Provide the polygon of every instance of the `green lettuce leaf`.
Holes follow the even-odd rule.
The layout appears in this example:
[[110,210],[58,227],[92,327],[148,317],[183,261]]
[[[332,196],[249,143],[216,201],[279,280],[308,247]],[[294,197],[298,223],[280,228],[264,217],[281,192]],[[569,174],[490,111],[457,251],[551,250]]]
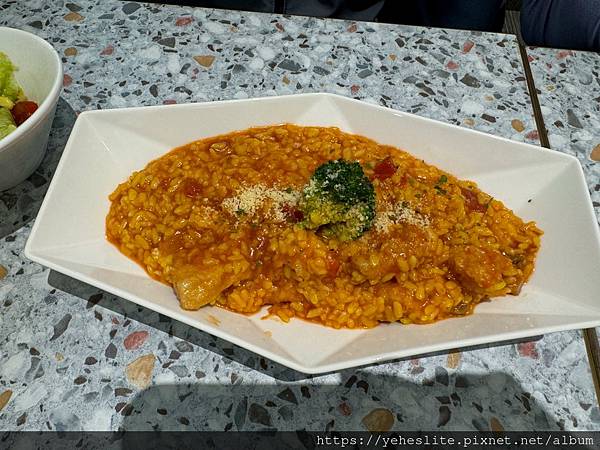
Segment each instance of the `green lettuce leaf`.
[[8,109],[4,108],[0,108],[0,139],[4,138],[4,137],[13,132],[17,128],[11,113]]
[[6,97],[13,102],[15,102],[24,96],[23,92],[14,75],[16,69],[6,54],[0,52],[0,96]]

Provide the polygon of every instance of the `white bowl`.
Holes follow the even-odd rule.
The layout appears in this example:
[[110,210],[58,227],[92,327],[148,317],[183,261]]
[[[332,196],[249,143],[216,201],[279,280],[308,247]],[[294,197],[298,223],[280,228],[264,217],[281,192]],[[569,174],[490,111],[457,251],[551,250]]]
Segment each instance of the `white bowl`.
[[[302,372],[318,373],[437,351],[538,335],[555,331],[600,326],[600,235],[580,163],[570,155],[512,141],[331,94],[306,94],[282,97],[85,112],[78,117],[25,248],[25,255],[30,259],[177,320],[210,333]],[[479,305],[472,316],[444,320],[430,325],[383,324],[368,330],[336,330],[294,318],[287,325],[274,318],[263,320],[264,312],[249,316],[210,306],[194,312],[182,310],[171,288],[149,277],[140,266],[120,253],[105,237],[105,218],[110,206],[108,195],[131,174],[171,149],[197,139],[245,128],[285,122],[301,125],[336,126],[345,131],[364,135],[384,144],[404,148],[412,154],[459,177],[475,181],[486,192],[499,199],[526,221],[535,220],[544,232],[534,274],[519,296],[509,296]]]
[[0,140],[0,192],[20,183],[33,173],[43,159],[62,84],[62,64],[59,56],[52,46],[42,39],[28,32],[0,26],[0,52],[4,52],[18,69],[15,75],[28,99],[39,104],[38,110],[12,133]]

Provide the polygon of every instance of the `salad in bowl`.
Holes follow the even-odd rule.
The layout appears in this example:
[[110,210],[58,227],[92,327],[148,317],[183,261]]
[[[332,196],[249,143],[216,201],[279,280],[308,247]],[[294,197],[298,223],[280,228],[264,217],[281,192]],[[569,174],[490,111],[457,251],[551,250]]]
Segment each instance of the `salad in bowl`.
[[37,103],[28,100],[15,77],[16,68],[5,53],[0,52],[0,139],[5,137],[17,129],[17,127],[26,121],[38,108]]

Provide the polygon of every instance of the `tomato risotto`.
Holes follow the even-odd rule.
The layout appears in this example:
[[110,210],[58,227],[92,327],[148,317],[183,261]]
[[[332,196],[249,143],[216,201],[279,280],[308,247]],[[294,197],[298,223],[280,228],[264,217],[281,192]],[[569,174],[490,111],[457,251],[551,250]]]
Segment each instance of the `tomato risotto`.
[[107,238],[124,254],[141,265],[151,277],[172,286],[183,309],[194,310],[206,305],[217,305],[239,313],[254,313],[264,307],[287,323],[294,316],[337,328],[375,327],[379,322],[423,323],[470,314],[479,302],[494,297],[518,293],[533,271],[542,232],[533,222],[524,222],[498,200],[479,190],[474,182],[461,180],[396,148],[333,128],[280,125],[245,130],[200,140],[175,149],[136,172],[110,195],[111,206],[106,221]]

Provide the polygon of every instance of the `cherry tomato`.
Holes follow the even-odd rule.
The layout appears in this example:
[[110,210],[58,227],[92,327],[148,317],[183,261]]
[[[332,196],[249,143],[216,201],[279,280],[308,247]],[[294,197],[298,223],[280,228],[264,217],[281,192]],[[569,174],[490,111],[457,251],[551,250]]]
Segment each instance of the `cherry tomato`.
[[21,125],[24,122],[38,109],[38,105],[34,102],[30,101],[20,101],[15,104],[11,111],[14,120],[17,126]]
[[387,157],[378,163],[374,168],[374,173],[372,178],[377,179],[384,180],[393,176],[397,169],[391,157]]

